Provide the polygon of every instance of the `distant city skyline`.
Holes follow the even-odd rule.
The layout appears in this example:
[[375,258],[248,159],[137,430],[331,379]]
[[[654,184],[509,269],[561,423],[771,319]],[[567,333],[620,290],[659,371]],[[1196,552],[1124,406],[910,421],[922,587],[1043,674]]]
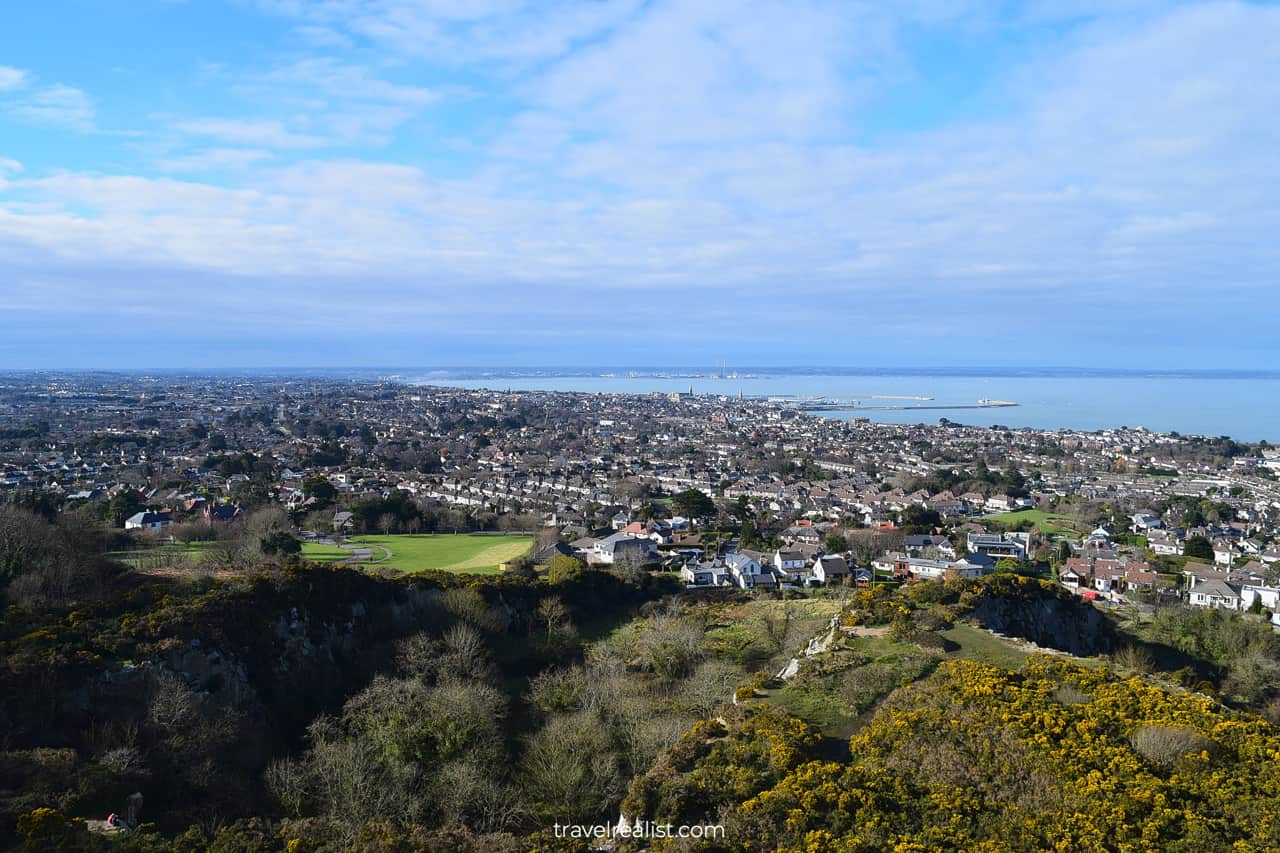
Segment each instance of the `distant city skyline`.
[[919,0],[861,6],[840,2],[447,2],[443,0],[139,0],[125,4],[56,0],[5,9],[0,24],[0,368],[311,367],[767,364],[896,367],[1265,369],[1280,363],[1279,81],[1280,7],[1269,2]]

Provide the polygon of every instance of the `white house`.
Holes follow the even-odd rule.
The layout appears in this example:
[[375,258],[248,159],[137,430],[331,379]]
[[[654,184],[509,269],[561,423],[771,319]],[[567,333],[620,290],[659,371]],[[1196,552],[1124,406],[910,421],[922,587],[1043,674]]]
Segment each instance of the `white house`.
[[839,556],[824,555],[816,560],[812,572],[815,579],[825,585],[833,583],[842,583],[850,576],[850,570],[846,560]]
[[1182,541],[1173,533],[1163,530],[1153,530],[1148,535],[1148,547],[1155,555],[1175,556],[1181,554],[1183,549]]
[[1220,580],[1215,579],[1200,582],[1191,588],[1188,598],[1188,603],[1192,606],[1208,608],[1234,610],[1240,609],[1241,597],[1239,588]]
[[1083,585],[1087,585],[1088,579],[1087,573],[1073,567],[1067,566],[1062,569],[1059,574],[1059,583],[1073,592],[1078,592]]
[[633,554],[644,563],[657,559],[657,549],[653,541],[648,538],[631,536],[623,533],[615,533],[594,543],[588,556],[589,563],[612,565],[627,554]]
[[946,536],[934,534],[917,534],[915,535],[907,535],[904,540],[904,547],[907,553],[912,556],[930,557],[936,555],[950,559],[957,557],[954,546]]
[[1006,557],[1021,560],[1027,559],[1030,540],[1030,533],[1022,533],[1008,532],[1001,534],[969,532],[967,539],[967,548],[969,553],[985,553],[998,560]]
[[725,559],[725,564],[731,577],[736,585],[745,589],[753,589],[759,587],[777,587],[777,579],[770,568],[762,566],[758,561],[747,555],[739,553],[729,555]]
[[1270,611],[1272,624],[1280,625],[1280,587],[1273,587],[1254,584],[1245,584],[1241,589],[1240,610],[1249,610],[1257,601],[1265,611]]
[[141,511],[129,517],[125,522],[125,529],[136,529],[154,531],[160,530],[172,523],[170,513]]
[[715,564],[690,561],[683,566],[680,571],[681,578],[690,586],[711,586],[718,583],[724,572],[724,566]]
[[1006,494],[999,494],[986,499],[985,504],[985,509],[994,512],[1001,512],[1012,511],[1020,509],[1029,508],[1033,505],[1029,498],[1015,498],[1011,497]]
[[806,560],[802,552],[791,550],[778,550],[774,552],[773,563],[774,569],[787,573],[795,571],[803,571],[806,566]]
[[1149,512],[1139,512],[1131,515],[1131,529],[1136,533],[1142,534],[1153,530],[1162,528],[1163,524],[1159,516]]

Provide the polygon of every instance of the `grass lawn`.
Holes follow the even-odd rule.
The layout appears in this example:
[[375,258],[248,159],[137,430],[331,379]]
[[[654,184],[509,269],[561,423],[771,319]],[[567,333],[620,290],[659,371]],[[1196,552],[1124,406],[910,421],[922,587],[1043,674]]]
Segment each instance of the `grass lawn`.
[[984,520],[1013,525],[1026,521],[1030,521],[1043,533],[1050,535],[1075,535],[1079,532],[1075,526],[1075,521],[1069,516],[1036,509],[1029,509],[986,516]]
[[372,568],[387,567],[412,572],[434,569],[465,573],[498,574],[500,564],[516,559],[529,551],[533,542],[533,537],[509,535],[402,534],[361,536],[348,539],[345,544],[373,549],[373,559],[361,564]]
[[301,554],[304,559],[321,562],[344,561],[352,556],[352,551],[333,545],[324,544],[316,542],[303,542]]
[[964,622],[956,622],[952,628],[939,632],[942,636],[961,646],[958,650],[948,653],[947,657],[962,658],[988,664],[1010,670],[1019,670],[1025,662],[1029,653],[985,630]]
[[106,556],[110,558],[127,564],[133,568],[154,567],[181,564],[198,564],[204,561],[207,552],[219,544],[213,541],[198,541],[187,543],[164,543],[132,549],[109,552]]

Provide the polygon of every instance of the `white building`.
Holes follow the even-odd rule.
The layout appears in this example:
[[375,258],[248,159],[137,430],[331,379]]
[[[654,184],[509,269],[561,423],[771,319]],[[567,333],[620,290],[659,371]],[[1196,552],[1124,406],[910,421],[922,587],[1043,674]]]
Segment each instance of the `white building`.
[[169,513],[162,513],[142,511],[130,516],[125,522],[125,529],[135,529],[157,531],[169,526],[172,522]]

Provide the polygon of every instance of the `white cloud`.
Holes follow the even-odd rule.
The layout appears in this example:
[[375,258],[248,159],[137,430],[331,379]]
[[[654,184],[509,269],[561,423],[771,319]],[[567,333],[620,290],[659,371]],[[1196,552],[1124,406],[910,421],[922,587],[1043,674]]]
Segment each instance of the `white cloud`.
[[[1109,305],[1144,308],[1176,294],[1220,293],[1275,309],[1268,290],[1280,270],[1277,139],[1280,83],[1260,76],[1280,35],[1280,10],[1235,4],[1207,6],[1088,26],[1007,80],[1008,107],[993,116],[898,134],[872,145],[856,132],[869,119],[864,86],[883,63],[901,61],[880,17],[850,18],[844,4],[757,4],[749,15],[712,3],[695,6],[652,5],[506,91],[525,103],[475,169],[445,181],[422,164],[316,160],[289,164],[278,152],[391,133],[403,113],[431,107],[434,91],[390,82],[358,66],[322,59],[287,65],[262,87],[264,99],[281,88],[322,105],[318,113],[292,112],[289,120],[193,119],[177,127],[200,140],[196,151],[173,156],[170,168],[250,166],[229,188],[208,183],[80,174],[12,178],[0,199],[0,242],[36,248],[51,266],[96,263],[226,276],[226,299],[257,305],[261,277],[305,277],[309,310],[342,310],[356,285],[395,296],[363,304],[399,322],[458,298],[530,307],[581,303],[589,291],[621,300],[732,299],[727,322],[765,322],[782,303],[820,306],[815,321],[878,323],[937,312],[936,303],[1017,314],[1054,298],[1080,301],[1080,322]],[[447,9],[444,20],[477,30],[490,4]],[[967,331],[959,314],[948,328]]]
[[0,92],[20,88],[27,82],[27,73],[21,69],[5,66],[0,66]]
[[377,78],[365,67],[341,62],[330,57],[315,57],[294,62],[275,69],[257,78],[258,84],[272,88],[279,87],[296,88],[300,86],[313,89],[324,95],[346,100],[382,102],[418,107],[423,107],[439,101],[439,94],[427,88],[396,84]]
[[35,125],[61,128],[90,133],[94,128],[94,110],[92,102],[84,92],[71,86],[57,84],[37,89],[10,103],[9,112],[21,121]]
[[565,55],[574,46],[590,40],[629,20],[644,4],[642,0],[494,0],[335,0],[323,3],[294,2],[290,0],[259,0],[258,6],[272,13],[298,20],[304,36],[317,30],[340,31],[403,55],[427,59],[441,65],[458,66],[480,63],[496,63],[504,67],[526,67]]
[[[326,57],[314,57],[286,63],[263,72],[204,64],[200,74],[206,83],[219,85],[242,100],[247,117],[192,117],[173,121],[171,127],[187,137],[218,140],[222,144],[283,151],[339,146],[383,145],[390,141],[398,129],[440,100],[440,93],[424,87],[390,82],[374,74],[369,68]],[[162,164],[184,163],[197,155],[194,151],[179,152],[189,140],[173,142],[161,159]],[[249,151],[235,156],[222,148],[218,156],[225,161],[233,158],[250,159]]]
[[327,140],[320,136],[295,132],[287,128],[283,121],[267,119],[200,118],[177,122],[176,130],[192,136],[214,138],[228,143],[286,149],[303,149],[323,146]]
[[159,161],[158,165],[161,170],[168,172],[204,172],[218,170],[241,170],[272,158],[272,152],[260,149],[224,148],[203,148],[187,154],[171,157]]
[[17,161],[0,157],[0,192],[5,189],[7,181],[8,174],[19,174],[22,170],[22,165]]

